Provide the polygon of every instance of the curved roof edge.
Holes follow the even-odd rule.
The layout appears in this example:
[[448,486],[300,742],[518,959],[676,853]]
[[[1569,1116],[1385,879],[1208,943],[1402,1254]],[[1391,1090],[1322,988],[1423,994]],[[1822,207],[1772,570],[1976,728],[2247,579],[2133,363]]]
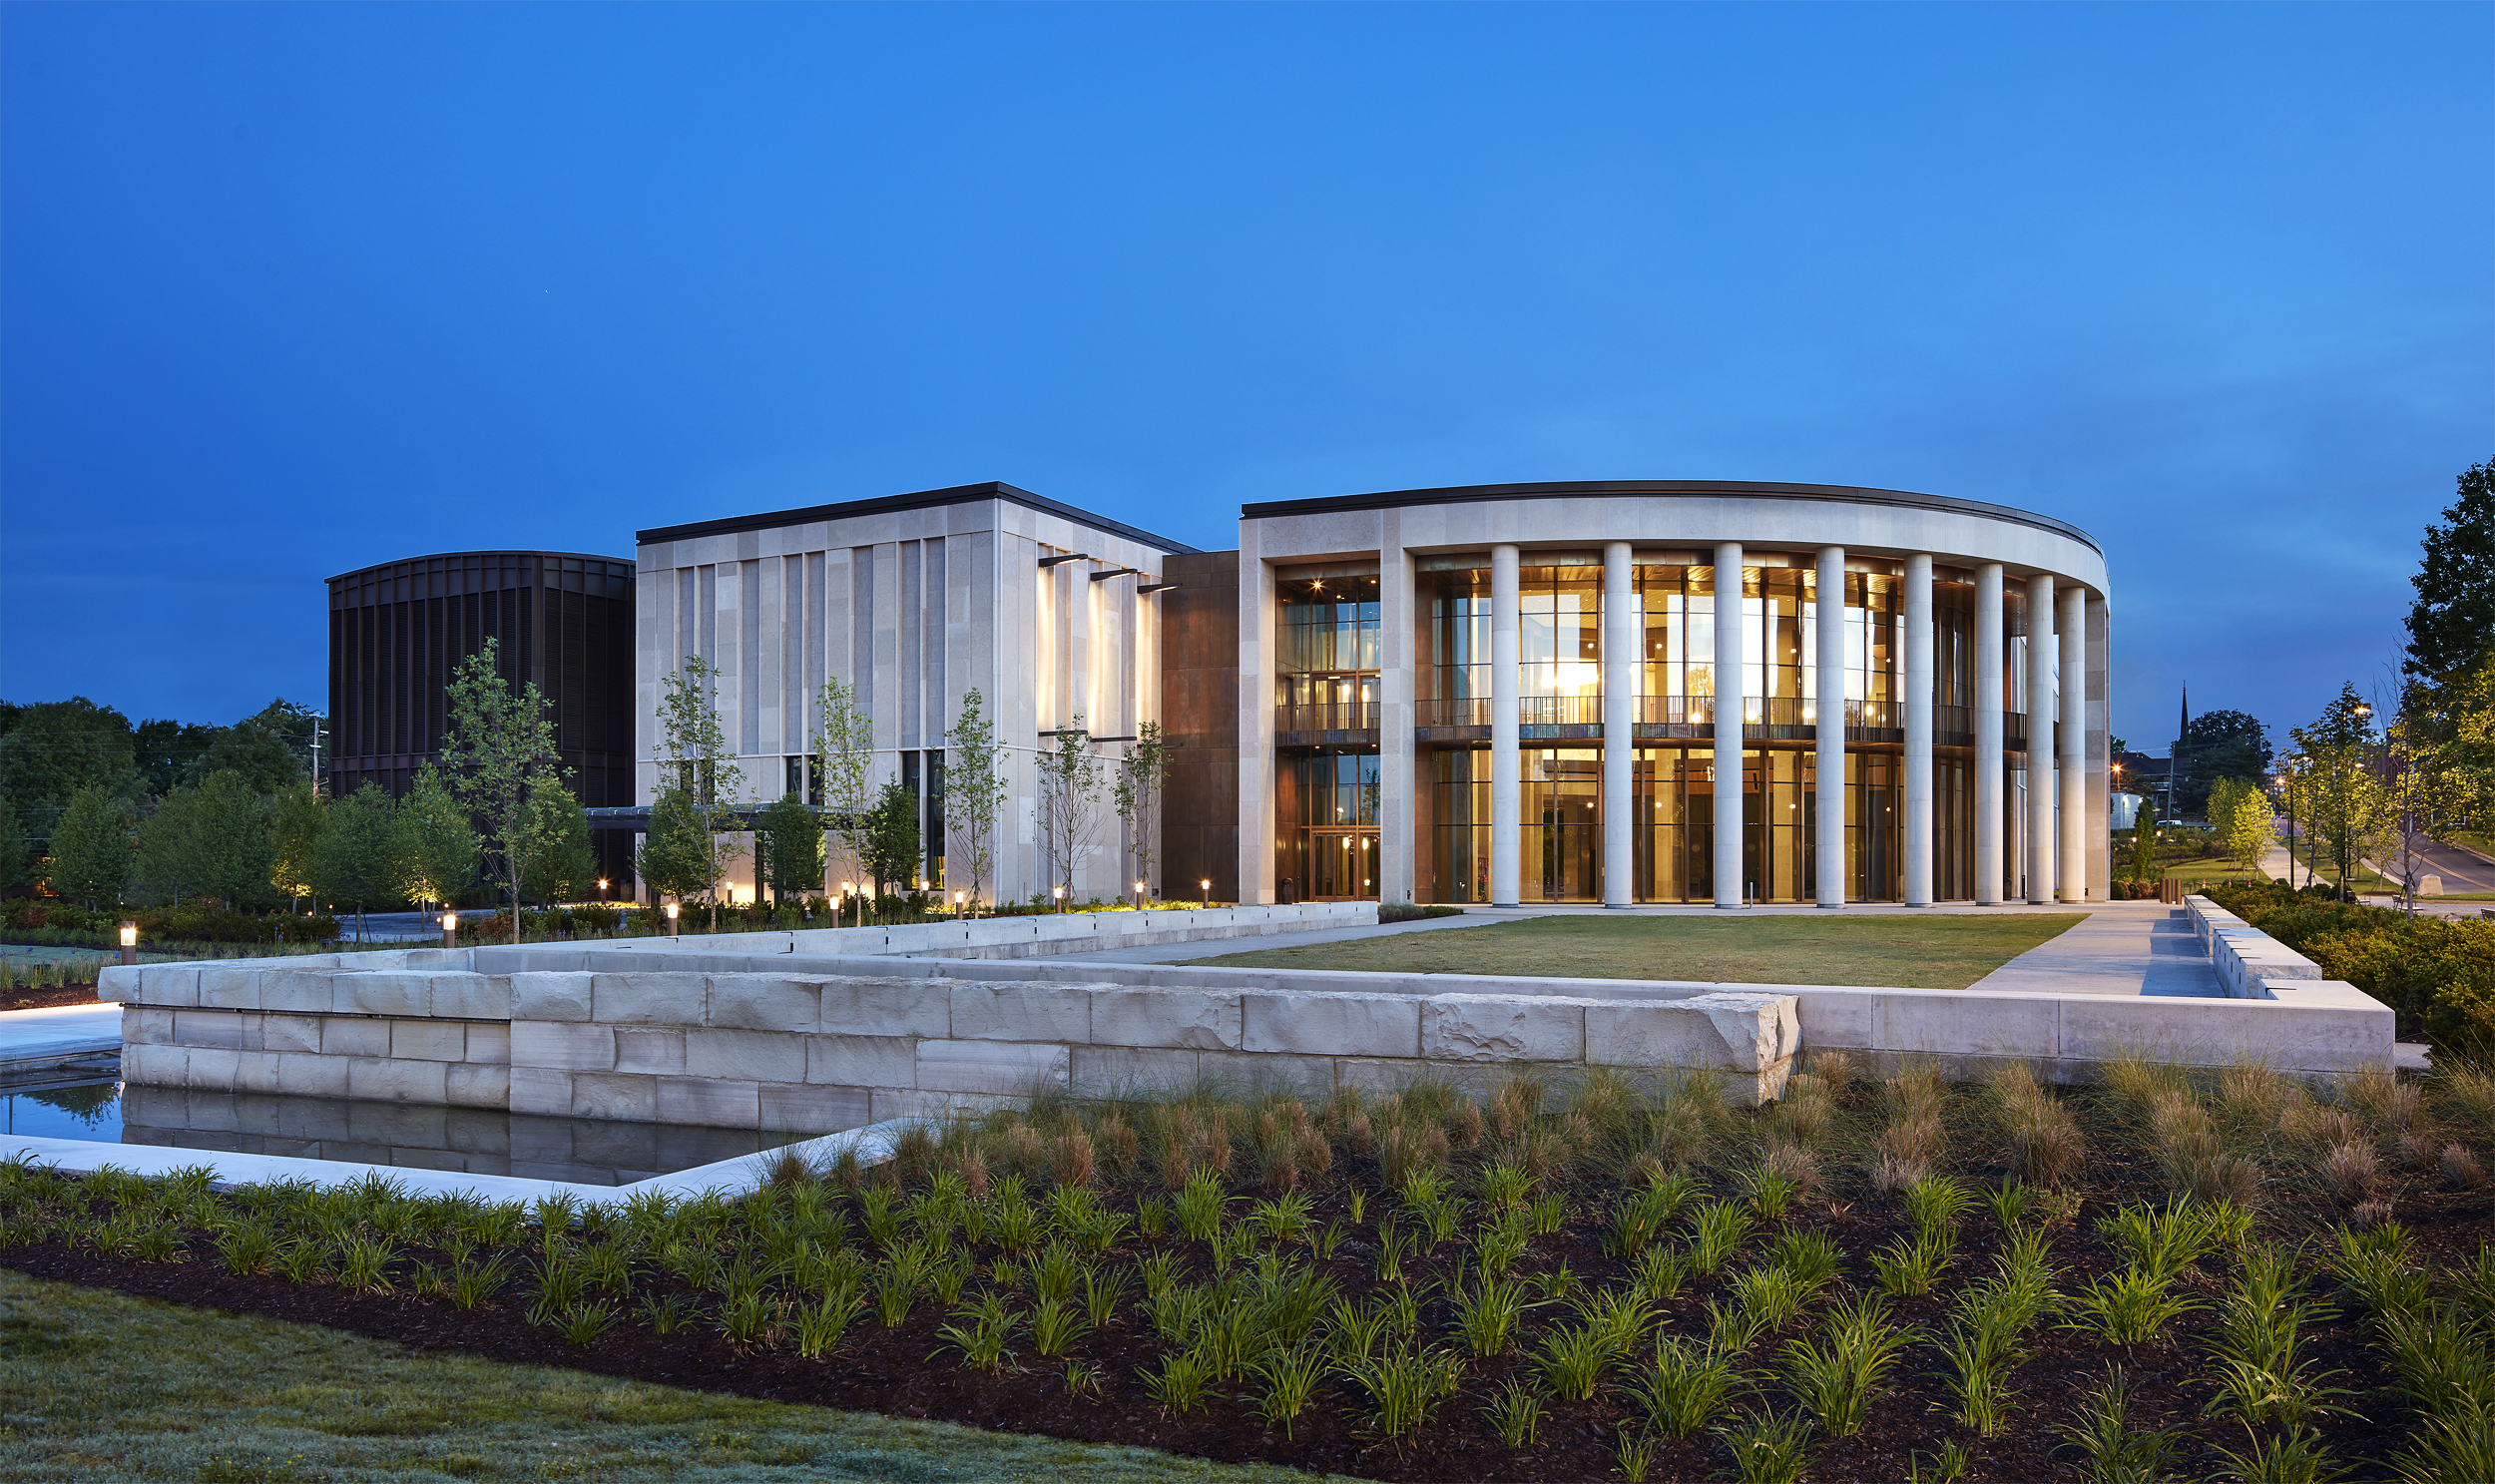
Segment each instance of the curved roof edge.
[[643,545],[800,524],[987,500],[1003,500],[1135,541],[1170,554],[1196,554],[1198,549],[998,481],[982,483],[649,529],[636,532],[637,545]]
[[1750,498],[1814,500],[1927,509],[2024,524],[2072,538],[2105,555],[2102,545],[2082,528],[2055,518],[1987,502],[1879,488],[1767,482],[1627,480],[1500,484],[1407,490],[1258,503],[1242,506],[1243,519],[1375,510],[1405,506],[1551,498],[1724,495]]
[[631,569],[637,565],[634,558],[591,553],[525,548],[497,548],[461,551],[428,553],[378,562],[324,579],[330,583],[336,583],[385,569],[413,563],[471,557],[500,557],[509,556],[573,559],[614,563]]

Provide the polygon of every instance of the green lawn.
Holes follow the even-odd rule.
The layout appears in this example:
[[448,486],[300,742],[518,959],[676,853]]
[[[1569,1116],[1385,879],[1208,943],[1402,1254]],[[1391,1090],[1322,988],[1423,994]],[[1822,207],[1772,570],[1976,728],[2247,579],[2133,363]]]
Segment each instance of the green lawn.
[[1999,915],[1892,916],[1831,918],[1792,915],[1634,917],[1558,916],[1194,959],[1201,965],[1299,969],[1946,988],[1965,988],[2004,962],[2085,920],[2082,914],[2006,913]]
[[1170,1455],[692,1392],[559,1370],[417,1351],[324,1328],[193,1309],[0,1272],[0,1480],[54,1480],[146,1477],[260,1484],[310,1480],[585,1479],[626,1481],[904,1480],[943,1484],[1022,1480],[1097,1484],[1308,1484],[1309,1475],[1268,1467],[1229,1467]]

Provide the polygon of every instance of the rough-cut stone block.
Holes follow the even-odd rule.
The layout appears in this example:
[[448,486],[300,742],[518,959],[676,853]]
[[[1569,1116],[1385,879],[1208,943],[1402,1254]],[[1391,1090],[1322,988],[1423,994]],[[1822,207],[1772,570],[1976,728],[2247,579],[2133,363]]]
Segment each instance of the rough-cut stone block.
[[211,1010],[181,1010],[174,1013],[174,1042],[183,1046],[240,1049],[245,1045],[245,1016],[238,1012]]
[[323,1017],[309,1015],[269,1014],[263,1016],[260,1027],[262,1048],[270,1052],[291,1053],[317,1053],[320,1049]]
[[1250,991],[1243,994],[1243,1049],[1251,1052],[1281,1052],[1307,1055],[1411,1058],[1419,1055],[1420,1000],[1409,997],[1355,994]]
[[144,967],[111,965],[103,967],[98,977],[97,995],[100,1001],[139,1004],[151,1003],[145,991],[146,981]]
[[508,975],[511,1020],[580,1022],[592,1019],[594,975],[584,972],[525,972]]
[[906,1038],[835,1035],[814,1035],[806,1038],[806,1083],[867,1087],[898,1087],[915,1085],[915,1043]]
[[121,1061],[121,1073],[124,1084],[177,1087],[186,1086],[188,1050],[176,1045],[124,1045]]
[[184,1085],[195,1088],[230,1091],[233,1087],[241,1052],[225,1048],[189,1047],[185,1050]]
[[959,1040],[1084,1043],[1090,1039],[1090,994],[1087,986],[1031,983],[956,981],[951,988],[951,1038]]
[[326,1019],[321,1024],[321,1051],[323,1055],[386,1057],[388,1050],[388,1021],[343,1015]]
[[755,975],[717,975],[709,979],[709,1026],[743,1030],[811,1033],[819,1026],[819,988],[814,982]]
[[1071,1048],[1071,1090],[1078,1098],[1105,1098],[1127,1094],[1177,1091],[1193,1087],[1200,1080],[1199,1052],[1182,1049],[1078,1046]]
[[876,1088],[870,1090],[872,1123],[903,1118],[938,1119],[956,1116],[973,1116],[1005,1108],[1020,1107],[1027,1094],[983,1094]]
[[759,1126],[758,1086],[755,1082],[699,1077],[656,1078],[656,1117],[659,1122],[693,1124],[724,1128],[753,1129]]
[[571,1117],[573,1074],[547,1069],[514,1065],[508,1071],[507,1105],[511,1114],[561,1117]]
[[279,1093],[281,1054],[264,1051],[244,1051],[237,1054],[234,1087],[238,1093],[262,1094]]
[[857,1127],[871,1121],[871,1096],[865,1088],[767,1085],[757,1088],[758,1127],[766,1133],[821,1134]]
[[329,1013],[334,1008],[333,971],[317,970],[296,971],[272,970],[261,974],[256,994],[261,1010],[306,1013]]
[[1181,988],[1131,988],[1104,986],[1091,991],[1091,1042],[1098,1046],[1149,1047],[1234,1051],[1242,1048],[1242,1003],[1238,992]]
[[1596,1065],[1634,1068],[1663,1067],[1752,1073],[1787,1062],[1800,1045],[1795,996],[1730,990],[1675,1001],[1593,1002],[1585,1006],[1586,1060]]
[[422,1017],[432,1014],[431,997],[432,975],[408,971],[376,971],[338,975],[334,988],[336,1010],[395,1017]]
[[1335,1058],[1272,1053],[1201,1052],[1198,1069],[1204,1080],[1240,1090],[1284,1086],[1329,1094],[1336,1080]]
[[198,971],[199,993],[197,1003],[202,1008],[231,1009],[259,1009],[258,985],[259,971],[248,968],[211,966]]
[[805,1038],[795,1034],[756,1031],[711,1029],[686,1031],[685,1074],[692,1078],[712,1077],[775,1083],[800,1083],[806,1080]]
[[573,1117],[649,1122],[660,1117],[658,1105],[658,1078],[609,1074],[578,1073],[570,1078],[570,1102],[561,1112]]
[[432,1013],[437,1016],[506,1021],[513,1018],[514,995],[509,977],[471,973],[434,975],[432,994]]
[[615,1029],[602,1024],[549,1023],[516,1021],[511,1024],[511,1058],[513,1066],[545,1066],[573,1072],[602,1072],[612,1070],[615,1064]]
[[508,1064],[510,1060],[510,1027],[506,1024],[491,1024],[469,1023],[465,1028],[464,1061],[476,1064]]
[[1385,1059],[1344,1057],[1333,1062],[1338,1086],[1357,1088],[1366,1093],[1379,1094],[1393,1092],[1422,1077],[1436,1078],[1438,1074],[1427,1064],[1416,1059]]
[[510,1071],[506,1065],[451,1064],[446,1070],[445,1099],[452,1107],[495,1109],[507,1107]]
[[175,1034],[175,1010],[126,1003],[122,1020],[124,1045],[177,1045]]
[[[201,1002],[199,996],[200,969],[192,966],[161,965],[144,967],[135,971],[140,980],[139,999],[142,1003],[178,1008],[198,1006]],[[105,975],[114,976],[124,972],[116,967],[106,969]]]
[[1431,997],[1421,1002],[1420,1039],[1423,1058],[1454,1062],[1481,1061],[1523,1062],[1578,1061],[1584,1054],[1584,1001],[1545,996],[1450,994]]
[[438,1062],[402,1061],[395,1058],[348,1058],[348,1096],[357,1100],[442,1105],[446,1084],[444,1065]]
[[602,973],[594,975],[593,1019],[606,1025],[643,1024],[698,1026],[705,1022],[708,999],[708,979],[703,975],[687,973]]
[[680,1028],[626,1026],[613,1029],[615,1049],[614,1070],[621,1073],[648,1075],[682,1075],[686,1072],[685,1053],[687,1030]]
[[390,1055],[397,1059],[454,1062],[463,1060],[465,1052],[464,1026],[457,1022],[401,1020],[390,1022]]
[[298,1098],[342,1098],[347,1096],[349,1059],[320,1053],[278,1053],[278,1091],[286,1096]]
[[822,1033],[840,1035],[942,1039],[950,1037],[950,981],[925,977],[857,978],[841,977],[819,982],[819,1020]]
[[1066,1046],[999,1042],[930,1040],[917,1044],[916,1086],[923,1091],[989,1094],[1027,1094],[1042,1088],[1066,1088],[1070,1082],[1070,1054]]

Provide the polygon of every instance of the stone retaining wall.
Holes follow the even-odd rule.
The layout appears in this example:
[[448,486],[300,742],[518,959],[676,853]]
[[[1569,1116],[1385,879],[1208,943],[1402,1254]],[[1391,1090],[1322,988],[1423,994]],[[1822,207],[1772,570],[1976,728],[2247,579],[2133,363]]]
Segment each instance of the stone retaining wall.
[[2325,980],[2321,966],[2206,898],[2196,894],[2185,897],[2185,907],[2211,958],[2215,971],[2230,997],[2245,999],[2269,999],[2262,985],[2269,981]]

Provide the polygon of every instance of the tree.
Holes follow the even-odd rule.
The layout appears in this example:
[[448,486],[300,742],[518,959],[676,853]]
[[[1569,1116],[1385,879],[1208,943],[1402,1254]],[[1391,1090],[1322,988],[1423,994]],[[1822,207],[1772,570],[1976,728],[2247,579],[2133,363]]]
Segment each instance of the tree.
[[887,882],[907,887],[914,884],[922,849],[917,817],[917,800],[898,779],[885,782],[867,815],[862,844],[861,862],[873,885],[873,895],[880,900]]
[[5,798],[0,798],[0,891],[11,889],[24,882],[31,850],[29,841],[14,805]]
[[[1138,876],[1149,894],[1158,850],[1161,811],[1169,763],[1169,747],[1158,722],[1147,722],[1140,725],[1135,742],[1127,746],[1119,759],[1114,794],[1116,807],[1127,830]],[[1145,904],[1139,895],[1138,906]]]
[[280,699],[215,737],[199,766],[202,773],[226,769],[239,773],[258,795],[274,794],[292,782],[309,779],[308,749],[311,728],[317,715],[309,709]]
[[870,780],[873,760],[872,720],[856,707],[853,687],[835,676],[824,683],[817,696],[812,762],[825,813],[827,843],[837,845],[838,861],[826,860],[826,884],[835,865],[865,873],[867,816],[873,804]]
[[585,811],[569,789],[558,784],[540,789],[535,796],[540,813],[539,825],[542,847],[532,860],[524,887],[527,897],[542,903],[579,899],[596,879],[597,864]]
[[132,871],[131,820],[127,804],[92,784],[74,792],[53,832],[49,874],[51,889],[58,895],[80,901],[92,909],[119,904]]
[[2209,802],[2208,816],[2222,850],[2247,870],[2258,870],[2269,849],[2275,844],[2270,800],[2259,784],[2246,779],[2225,776],[2213,785]]
[[685,803],[701,820],[702,871],[699,886],[673,891],[680,898],[702,894],[712,905],[712,927],[717,930],[717,890],[728,863],[743,851],[734,843],[720,839],[720,817],[744,791],[744,773],[729,749],[716,705],[716,669],[699,655],[685,659],[680,675],[663,680],[659,719],[662,737],[658,760],[663,780],[685,794]]
[[135,760],[148,795],[161,798],[178,786],[195,785],[208,769],[202,764],[223,729],[168,720],[142,721],[135,730]]
[[239,772],[221,770],[210,773],[198,789],[199,803],[192,838],[200,890],[223,899],[229,908],[265,902],[273,895],[272,879],[276,851],[267,830],[265,807],[249,779]]
[[982,901],[982,891],[994,869],[995,836],[1007,796],[992,726],[984,716],[982,692],[972,687],[962,696],[958,718],[949,737],[945,782],[945,821],[957,848],[950,853],[965,876],[969,901]]
[[74,794],[82,787],[95,786],[117,797],[131,798],[139,791],[131,725],[121,713],[78,696],[66,702],[29,704],[18,708],[14,725],[0,739],[0,793],[16,802],[28,833],[40,844],[49,842],[54,825]]
[[2420,568],[2410,581],[2418,594],[2406,621],[2408,638],[2402,670],[2409,677],[2435,683],[2480,660],[2495,641],[2495,463],[2479,463],[2457,477],[2457,500],[2442,512],[2442,523],[2425,528]]
[[499,674],[498,640],[488,637],[483,648],[460,664],[448,689],[449,726],[441,753],[443,772],[454,794],[480,826],[481,843],[498,860],[498,874],[511,910],[513,943],[520,942],[519,899],[533,861],[546,846],[547,812],[536,795],[561,785],[562,773],[546,702],[532,682],[514,690]]
[[1056,733],[1054,745],[1040,751],[1037,758],[1043,843],[1054,884],[1065,886],[1067,899],[1073,897],[1075,873],[1092,848],[1098,826],[1097,804],[1103,781],[1101,759],[1094,753],[1084,719],[1079,715]]
[[447,906],[465,891],[477,872],[479,843],[466,811],[451,794],[437,769],[429,762],[420,767],[406,797],[396,807],[392,851],[396,889],[409,900]]
[[648,832],[636,852],[636,869],[641,878],[656,891],[682,901],[711,889],[717,878],[717,866],[707,819],[689,789],[670,785],[662,789],[653,804]]
[[787,902],[792,887],[799,898],[819,889],[823,871],[823,828],[819,817],[792,791],[765,808],[757,822],[757,850],[775,902]]
[[324,804],[310,781],[299,778],[279,789],[268,816],[273,855],[271,883],[289,897],[306,898],[313,892],[308,877],[310,855],[325,821]]
[[192,839],[196,828],[200,795],[196,788],[181,787],[162,797],[140,822],[135,835],[134,881],[143,900],[179,903],[199,884]]
[[399,881],[396,805],[376,783],[366,781],[351,795],[334,803],[310,856],[310,881],[322,898],[356,911],[358,941],[364,941],[364,913],[373,905],[392,897]]
[[2352,685],[2343,685],[2342,691],[2311,727],[2291,730],[2291,737],[2305,759],[2299,770],[2300,794],[2311,829],[2330,850],[2336,864],[2342,898],[2351,896],[2347,884],[2353,866],[2377,844],[2391,816],[2391,801],[2373,769],[2372,708],[2358,696]]
[[2207,810],[2214,782],[2221,778],[2257,779],[2267,775],[2272,755],[2265,726],[2248,714],[2228,710],[2209,711],[2191,720],[2180,743],[2179,772],[2183,775],[2177,807],[2181,810]]

